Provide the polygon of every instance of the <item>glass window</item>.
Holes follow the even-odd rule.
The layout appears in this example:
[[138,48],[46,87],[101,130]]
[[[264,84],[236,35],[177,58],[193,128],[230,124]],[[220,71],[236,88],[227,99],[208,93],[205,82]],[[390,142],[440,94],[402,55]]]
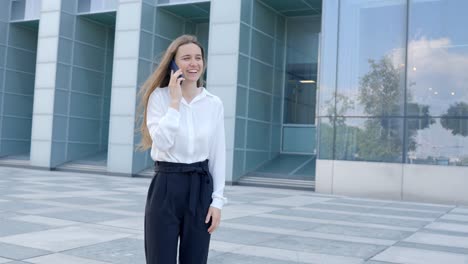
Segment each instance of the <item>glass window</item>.
[[334,117],[323,117],[318,119],[318,159],[333,159],[334,131]]
[[[295,153],[312,154],[316,153],[316,127],[285,127],[283,130],[283,152]],[[305,139],[303,140],[297,140],[299,139]]]
[[403,118],[351,118],[337,117],[336,122],[335,155],[335,159],[340,160],[370,161],[387,162],[392,162],[401,163],[403,150]]
[[118,2],[117,0],[80,0],[78,3],[78,12],[82,12],[86,13],[88,12],[92,13],[106,11],[116,11]]
[[25,15],[25,11],[26,1],[24,0],[20,0],[22,1],[12,1],[11,14],[11,20],[20,20],[24,19]]
[[340,9],[339,40],[337,84],[337,96],[347,100],[336,100],[337,115],[352,116],[403,116],[404,88],[404,72],[406,37],[406,10],[407,6],[405,0],[342,0]]
[[427,115],[440,117],[445,116],[467,116],[468,102],[468,33],[463,25],[468,25],[468,17],[465,12],[468,8],[468,0],[436,0],[432,1],[412,0],[410,4],[409,22],[408,61],[407,74],[408,78],[407,91],[408,104],[407,109],[408,115],[418,117]]
[[468,166],[468,119],[464,118],[414,118],[412,119],[407,119],[407,129],[406,133],[407,139],[407,144],[406,151],[407,155],[406,162],[413,164],[455,165],[456,166]]
[[273,38],[256,30],[252,30],[251,35],[252,33],[252,40],[251,45],[252,51],[251,56],[267,64],[272,65],[273,65],[274,56],[273,58],[272,54],[274,54],[274,48],[275,42]]
[[319,35],[320,27],[320,17],[310,17],[294,17],[288,18],[287,29],[286,80],[284,98],[284,123],[291,124],[315,124],[316,88],[317,76]]
[[264,33],[273,37],[274,37],[275,33],[275,21],[276,17],[274,12],[267,6],[263,3],[258,1],[253,1],[253,17],[252,26],[256,29]]
[[[252,3],[252,1],[250,0],[241,0],[241,21],[242,21],[246,23],[250,23],[251,13],[252,7],[251,9]],[[162,0],[158,0],[160,1]]]
[[319,95],[319,101],[318,116],[329,116],[334,114],[335,99],[334,97],[336,85],[336,71],[337,49],[338,39],[337,41],[338,25],[338,0],[328,0],[324,2],[323,15],[323,22],[322,27],[323,31],[321,36],[320,65],[320,86],[318,91]]
[[35,0],[27,0],[26,3],[25,15],[24,19],[26,20],[30,20],[39,19],[40,15],[41,7],[41,1]]

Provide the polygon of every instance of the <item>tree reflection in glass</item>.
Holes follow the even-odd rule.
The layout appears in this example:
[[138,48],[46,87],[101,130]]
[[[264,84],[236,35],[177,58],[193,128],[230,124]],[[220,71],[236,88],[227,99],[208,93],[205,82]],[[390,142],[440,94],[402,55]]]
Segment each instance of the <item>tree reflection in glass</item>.
[[[378,61],[373,60],[369,60],[370,71],[360,78],[358,100],[360,105],[364,106],[364,112],[371,117],[364,119],[360,118],[363,122],[359,125],[352,125],[354,118],[347,117],[337,118],[336,123],[337,133],[336,142],[337,158],[349,160],[381,161],[388,162],[402,162],[403,154],[403,117],[387,117],[392,113],[399,113],[403,94],[400,88],[402,68],[394,66],[390,58],[387,55]],[[416,148],[416,143],[414,138],[418,130],[427,128],[435,122],[429,115],[429,106],[412,103],[412,107],[419,109],[423,116],[417,124],[408,123],[407,132],[407,150],[413,150]],[[345,105],[349,108],[353,107],[355,103],[347,101],[346,104],[340,104],[341,107]],[[338,109],[335,111],[342,111],[346,112],[347,109]]]
[[442,115],[441,120],[441,126],[450,131],[451,131],[452,135],[460,135],[464,137],[468,137],[468,123],[467,119],[454,119],[449,117],[460,116],[468,116],[468,104],[463,102],[459,102],[450,106],[446,114]]

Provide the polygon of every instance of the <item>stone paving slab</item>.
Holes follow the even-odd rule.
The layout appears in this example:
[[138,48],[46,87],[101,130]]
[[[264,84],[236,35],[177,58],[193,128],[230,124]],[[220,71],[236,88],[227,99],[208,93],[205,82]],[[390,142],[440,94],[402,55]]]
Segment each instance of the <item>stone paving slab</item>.
[[[208,264],[215,264],[440,264],[468,264],[468,207],[462,206],[381,200],[320,194],[306,191],[236,186],[226,186],[226,195],[231,202],[223,209],[221,228],[212,235]],[[151,179],[116,177],[99,175],[0,167],[0,264],[144,264],[143,216],[146,193]]]

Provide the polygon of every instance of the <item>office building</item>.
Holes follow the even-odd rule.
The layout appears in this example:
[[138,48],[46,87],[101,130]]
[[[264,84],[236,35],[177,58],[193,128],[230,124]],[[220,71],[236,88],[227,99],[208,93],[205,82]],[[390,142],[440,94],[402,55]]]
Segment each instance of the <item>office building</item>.
[[468,35],[463,25],[468,24],[468,1],[460,0],[223,0],[200,1],[166,0],[0,0],[0,164],[47,169],[86,171],[122,175],[151,175],[153,163],[148,152],[134,152],[140,137],[135,133],[139,87],[157,66],[158,60],[171,40],[184,33],[196,35],[207,51],[207,90],[221,98],[224,104],[227,151],[226,179],[228,184],[247,184],[299,188],[318,192],[401,200],[458,203],[468,203]]

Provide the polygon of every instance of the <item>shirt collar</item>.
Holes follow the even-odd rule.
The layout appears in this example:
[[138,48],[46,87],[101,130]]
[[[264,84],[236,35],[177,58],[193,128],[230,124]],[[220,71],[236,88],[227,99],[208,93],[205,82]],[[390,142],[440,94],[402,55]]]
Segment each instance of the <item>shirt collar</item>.
[[[203,90],[193,99],[192,100],[190,103],[191,104],[195,103],[197,101],[201,100],[207,96],[211,97],[215,96],[214,95],[207,91],[205,87],[200,87],[198,88]],[[185,99],[183,99],[183,102],[188,105],[190,105],[186,103]]]
[[204,94],[211,97],[214,97],[214,95],[209,92],[206,88],[202,87],[201,87],[203,90],[201,94]]

